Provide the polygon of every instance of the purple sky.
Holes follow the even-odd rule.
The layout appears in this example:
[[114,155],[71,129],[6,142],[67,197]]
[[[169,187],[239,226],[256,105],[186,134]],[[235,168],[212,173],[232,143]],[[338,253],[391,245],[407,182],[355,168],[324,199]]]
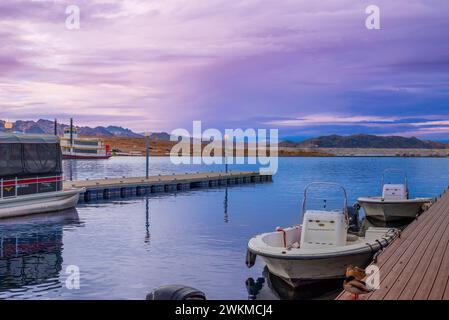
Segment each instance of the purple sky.
[[[147,0],[7,0],[0,3],[0,119],[19,119],[58,118],[64,122],[72,115],[79,125],[122,125],[137,131],[170,131],[181,126],[191,130],[192,120],[202,120],[205,127],[228,128],[279,128],[281,136],[311,136],[335,133],[339,134],[362,133],[412,135],[436,139],[449,139],[449,0],[322,0],[318,1],[302,0]],[[81,9],[81,30],[68,30],[65,26],[65,8],[73,3]],[[381,30],[365,29],[366,8],[371,3],[381,8]]]

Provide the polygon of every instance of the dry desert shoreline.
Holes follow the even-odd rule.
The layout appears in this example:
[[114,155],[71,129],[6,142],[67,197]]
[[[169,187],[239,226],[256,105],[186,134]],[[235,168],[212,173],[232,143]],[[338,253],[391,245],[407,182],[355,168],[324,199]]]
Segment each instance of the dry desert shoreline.
[[[449,149],[399,149],[377,148],[303,148],[279,147],[279,156],[284,157],[333,157],[337,156],[358,157],[374,157],[378,156],[383,157],[449,157]],[[99,137],[114,150],[120,150],[122,154],[145,155],[145,138],[112,137]],[[166,156],[170,154],[171,149],[177,142],[161,140],[152,140],[150,143],[150,152],[151,156]]]

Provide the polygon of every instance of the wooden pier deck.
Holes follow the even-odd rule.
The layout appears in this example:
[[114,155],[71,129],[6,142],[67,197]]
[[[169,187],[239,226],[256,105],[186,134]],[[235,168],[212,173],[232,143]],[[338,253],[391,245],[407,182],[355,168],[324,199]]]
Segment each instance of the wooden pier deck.
[[89,180],[67,181],[64,182],[64,189],[75,188],[84,188],[87,190],[80,196],[80,202],[87,202],[93,200],[105,200],[117,197],[139,196],[152,193],[183,191],[198,188],[203,188],[235,185],[240,184],[251,183],[268,182],[272,181],[272,175],[260,175],[259,172],[231,172],[227,173],[221,172],[207,172],[205,173],[193,173],[166,175],[151,176],[147,179],[144,177],[132,177],[96,179]]
[[[449,192],[446,191],[430,208],[413,222],[402,232],[401,237],[397,239],[379,255],[376,265],[380,270],[380,288],[372,293],[360,296],[360,300],[449,300]],[[350,294],[343,292],[336,298],[340,300],[352,299]]]

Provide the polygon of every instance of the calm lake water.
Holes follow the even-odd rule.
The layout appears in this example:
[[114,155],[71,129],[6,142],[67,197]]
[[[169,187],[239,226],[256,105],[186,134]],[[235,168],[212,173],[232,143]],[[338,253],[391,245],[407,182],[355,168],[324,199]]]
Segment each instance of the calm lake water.
[[[251,270],[245,267],[246,244],[253,235],[300,222],[300,207],[304,186],[315,181],[331,181],[343,184],[348,191],[349,203],[353,203],[359,196],[379,194],[381,172],[387,168],[403,168],[408,172],[411,196],[435,197],[449,185],[449,159],[439,158],[281,158],[278,171],[272,183],[253,184],[224,188],[218,188],[86,204],[68,212],[0,221],[0,298],[7,299],[143,299],[153,288],[168,284],[184,284],[203,290],[209,299],[248,299],[247,283],[254,283],[251,290],[260,291],[257,298],[304,298],[301,292],[289,292],[276,278],[266,279],[263,265],[259,260]],[[145,158],[118,158],[102,161],[68,161],[64,163],[66,178],[81,179],[98,177],[139,176],[144,174]],[[176,166],[171,164],[168,158],[152,158],[151,163],[151,174],[161,174],[217,170],[223,170],[224,166]],[[67,266],[76,265],[80,271],[80,289],[70,290],[65,287]],[[256,169],[255,166],[235,165],[231,170]]]

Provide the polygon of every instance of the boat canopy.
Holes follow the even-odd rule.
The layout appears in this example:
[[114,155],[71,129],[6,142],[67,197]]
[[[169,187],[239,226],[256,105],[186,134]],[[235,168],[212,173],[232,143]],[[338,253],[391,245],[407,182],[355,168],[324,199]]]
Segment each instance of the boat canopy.
[[62,171],[62,156],[58,137],[49,135],[34,135],[22,134],[0,133],[0,178],[23,177],[38,175],[59,175]]
[[32,134],[5,133],[0,132],[0,144],[12,144],[16,143],[21,144],[43,144],[59,144],[59,138],[54,135]]

